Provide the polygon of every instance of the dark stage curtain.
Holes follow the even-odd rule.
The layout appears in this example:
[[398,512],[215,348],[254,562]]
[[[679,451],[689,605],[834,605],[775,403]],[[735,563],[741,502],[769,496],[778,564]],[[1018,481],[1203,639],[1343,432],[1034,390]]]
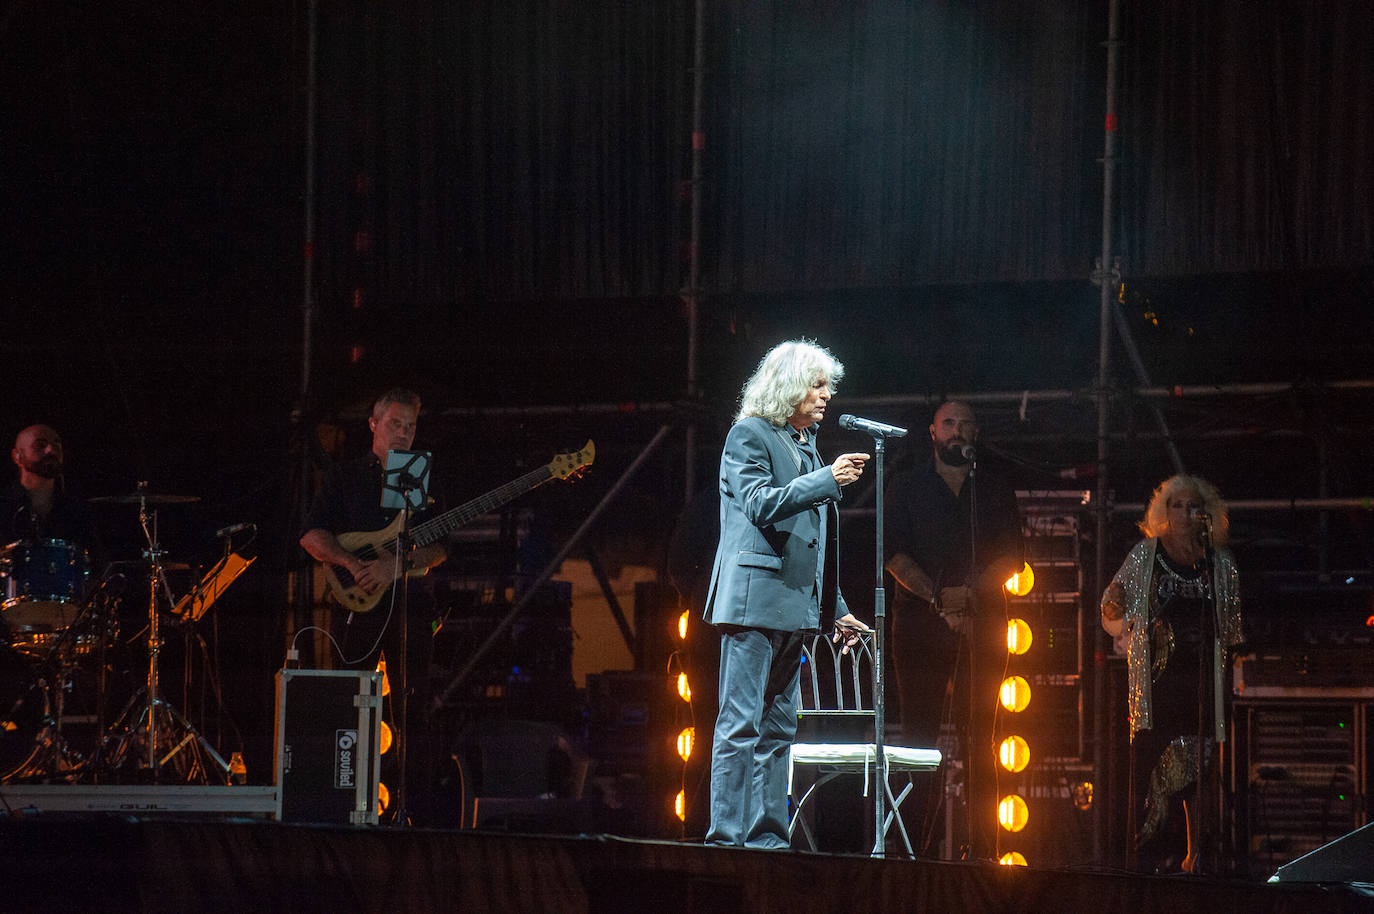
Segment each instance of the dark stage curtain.
[[1125,157],[1121,225],[1129,271],[1153,275],[1235,271],[1272,271],[1372,264],[1374,253],[1374,5],[1357,0],[1192,3],[1185,0],[1125,2],[1123,128]]
[[[1086,278],[1101,244],[1101,167],[1107,2],[804,2],[727,4],[711,27],[719,57],[712,85],[711,188],[707,250],[720,291],[911,285],[937,282]],[[1374,129],[1374,7],[1355,0],[1271,3],[1122,0],[1119,229],[1128,273],[1162,275],[1311,268],[1370,263],[1374,246],[1371,169]]]
[[[706,157],[703,262],[707,293],[914,287],[933,283],[1086,280],[1100,246],[1106,0],[866,0],[707,3]],[[325,309],[382,302],[389,319],[412,305],[480,312],[477,302],[671,296],[682,284],[693,18],[692,0],[420,2],[389,8],[354,0],[321,5],[321,260]],[[1119,236],[1128,274],[1157,276],[1368,265],[1374,245],[1370,147],[1374,137],[1374,8],[1360,0],[1267,3],[1123,0]]]
[[321,4],[321,255],[328,294],[351,303],[358,288],[365,307],[377,298],[390,307],[494,298],[541,299],[654,295],[680,282],[678,184],[688,139],[684,100],[691,35],[690,5],[679,2],[550,2],[543,0],[445,3],[424,1],[388,6],[355,2]]
[[1091,146],[1102,105],[1099,3],[838,2],[804,0],[797,2],[723,4],[711,26],[720,58],[713,64],[709,254],[720,291],[914,285],[931,282],[1060,277],[1084,273],[1091,261],[1099,175]]

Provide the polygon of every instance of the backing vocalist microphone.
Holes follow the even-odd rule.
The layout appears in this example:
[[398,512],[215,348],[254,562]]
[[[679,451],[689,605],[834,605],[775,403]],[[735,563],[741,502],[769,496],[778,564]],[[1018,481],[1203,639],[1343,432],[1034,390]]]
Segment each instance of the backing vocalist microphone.
[[973,445],[969,444],[964,444],[959,447],[959,453],[964,459],[970,463],[975,462],[976,455],[976,451]]
[[238,523],[227,526],[216,531],[215,536],[217,539],[227,537],[254,526],[252,523]]
[[899,438],[908,434],[907,429],[848,414],[840,415],[838,423],[841,428],[865,432],[875,437],[886,438]]

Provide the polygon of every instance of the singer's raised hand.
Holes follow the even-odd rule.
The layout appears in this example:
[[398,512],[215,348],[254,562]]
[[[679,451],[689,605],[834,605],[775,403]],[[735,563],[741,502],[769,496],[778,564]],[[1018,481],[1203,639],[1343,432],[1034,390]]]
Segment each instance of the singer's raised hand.
[[851,453],[840,455],[832,465],[832,473],[837,483],[843,487],[859,479],[862,474],[866,461],[870,459],[870,455],[866,453]]

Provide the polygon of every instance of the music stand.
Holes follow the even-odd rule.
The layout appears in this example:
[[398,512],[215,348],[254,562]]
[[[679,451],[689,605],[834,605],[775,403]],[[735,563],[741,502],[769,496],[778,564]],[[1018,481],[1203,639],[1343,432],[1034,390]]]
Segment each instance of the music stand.
[[230,585],[256,560],[256,556],[246,559],[235,552],[227,552],[204,576],[172,609],[172,614],[180,619],[198,622],[208,610]]
[[400,696],[397,719],[399,742],[397,755],[398,771],[395,811],[392,818],[393,823],[405,825],[408,815],[406,807],[406,790],[409,734],[408,701],[410,688],[408,664],[409,640],[408,583],[411,557],[414,547],[410,534],[411,512],[428,504],[432,452],[409,450],[389,450],[384,466],[385,474],[380,503],[383,508],[399,508],[402,513],[402,524],[395,546],[402,567],[399,582],[400,636],[399,652]]

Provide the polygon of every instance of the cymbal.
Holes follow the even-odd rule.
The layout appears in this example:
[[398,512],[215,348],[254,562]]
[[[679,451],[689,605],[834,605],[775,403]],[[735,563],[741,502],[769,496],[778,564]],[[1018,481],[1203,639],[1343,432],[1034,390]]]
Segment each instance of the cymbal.
[[[151,563],[145,558],[133,560],[119,560],[108,563],[111,568],[126,567],[142,570],[149,568]],[[165,561],[161,563],[161,567],[164,572],[169,572],[191,571],[191,565],[183,562],[173,562]]]
[[89,498],[90,503],[142,505],[162,505],[192,503],[200,500],[200,496],[192,496],[146,493],[136,493],[127,495],[101,496]]

